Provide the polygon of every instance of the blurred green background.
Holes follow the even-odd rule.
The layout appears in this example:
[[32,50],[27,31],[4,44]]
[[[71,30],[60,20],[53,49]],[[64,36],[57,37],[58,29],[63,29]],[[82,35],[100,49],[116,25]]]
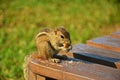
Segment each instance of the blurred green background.
[[34,39],[35,35],[39,32],[39,30],[45,27],[49,27],[54,28],[54,27],[63,25],[70,32],[73,45],[79,43],[84,43],[87,41],[86,40],[105,35],[120,29],[120,1],[118,0],[0,0],[0,80],[24,80],[23,75],[22,69],[22,65],[24,61],[24,57],[31,52],[36,51],[36,48],[34,43]]

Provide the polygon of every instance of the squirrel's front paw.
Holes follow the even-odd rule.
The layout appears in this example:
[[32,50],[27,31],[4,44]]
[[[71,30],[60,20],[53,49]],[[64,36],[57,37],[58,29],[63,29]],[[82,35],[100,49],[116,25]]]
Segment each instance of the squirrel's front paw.
[[50,61],[56,63],[60,63],[61,61],[61,60],[56,58],[52,58],[51,60],[50,58]]

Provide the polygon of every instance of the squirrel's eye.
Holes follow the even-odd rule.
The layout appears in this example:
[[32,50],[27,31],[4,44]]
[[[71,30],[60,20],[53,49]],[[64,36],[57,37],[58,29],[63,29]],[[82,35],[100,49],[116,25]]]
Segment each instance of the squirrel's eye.
[[62,38],[64,39],[64,36],[62,34],[61,37]]

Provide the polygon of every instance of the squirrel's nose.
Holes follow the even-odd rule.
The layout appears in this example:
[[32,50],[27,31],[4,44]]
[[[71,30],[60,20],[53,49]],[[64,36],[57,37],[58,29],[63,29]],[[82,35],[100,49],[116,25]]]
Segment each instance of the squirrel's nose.
[[72,49],[72,48],[71,44],[65,43],[67,44],[63,44],[64,48]]

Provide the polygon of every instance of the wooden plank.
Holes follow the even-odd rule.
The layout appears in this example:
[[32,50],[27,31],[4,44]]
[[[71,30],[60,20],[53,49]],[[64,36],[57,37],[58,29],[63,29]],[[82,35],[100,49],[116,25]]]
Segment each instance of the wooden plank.
[[93,62],[104,65],[114,67],[120,69],[119,65],[120,67],[120,53],[118,52],[113,51],[100,48],[98,48],[90,46],[83,44],[78,44],[74,46],[73,47],[71,51],[72,53],[67,54],[69,55],[68,56],[70,55],[69,54],[71,55],[72,54],[73,56],[70,56],[71,57],[85,60],[92,62]]
[[36,75],[37,74],[34,74],[29,68],[28,79],[29,80],[37,80]]
[[37,80],[57,80],[55,79],[44,76],[38,75],[37,73]]
[[[43,61],[40,62],[35,60],[35,62],[32,62],[30,63],[35,65],[30,65],[31,69],[32,71],[33,69],[34,73],[48,77],[56,79],[57,77],[57,79],[61,79],[62,77],[61,66],[60,66],[56,64],[51,65],[52,67],[53,68],[50,67],[49,62]],[[58,69],[54,69],[54,67],[55,67]],[[52,63],[51,62],[51,64],[52,64]],[[40,65],[39,66],[39,64],[40,64]],[[33,67],[31,67],[31,66],[32,66]],[[46,66],[47,66],[47,67],[46,68]],[[58,67],[56,67],[56,66],[57,66]],[[60,70],[59,71],[59,69],[60,69]]]
[[37,75],[37,79],[35,80],[46,80],[46,78],[40,75]]
[[120,69],[120,61],[116,61],[118,62],[115,62],[116,67],[119,69]]
[[92,40],[88,40],[87,43],[88,45],[92,46],[106,49],[115,51],[120,52],[120,39],[111,37],[109,36],[105,36],[103,37],[97,38]]
[[93,63],[93,64],[78,62],[64,61],[62,61],[62,62],[58,64],[49,62],[45,62],[40,60],[32,60],[29,65],[30,69],[31,70],[35,73],[37,74],[46,76],[52,78],[62,80],[93,80],[91,79],[98,80],[119,80],[120,78],[120,70],[119,70],[112,68],[104,66],[103,66],[96,64]]
[[116,31],[118,32],[111,33],[110,36],[116,38],[120,38],[120,31]]

